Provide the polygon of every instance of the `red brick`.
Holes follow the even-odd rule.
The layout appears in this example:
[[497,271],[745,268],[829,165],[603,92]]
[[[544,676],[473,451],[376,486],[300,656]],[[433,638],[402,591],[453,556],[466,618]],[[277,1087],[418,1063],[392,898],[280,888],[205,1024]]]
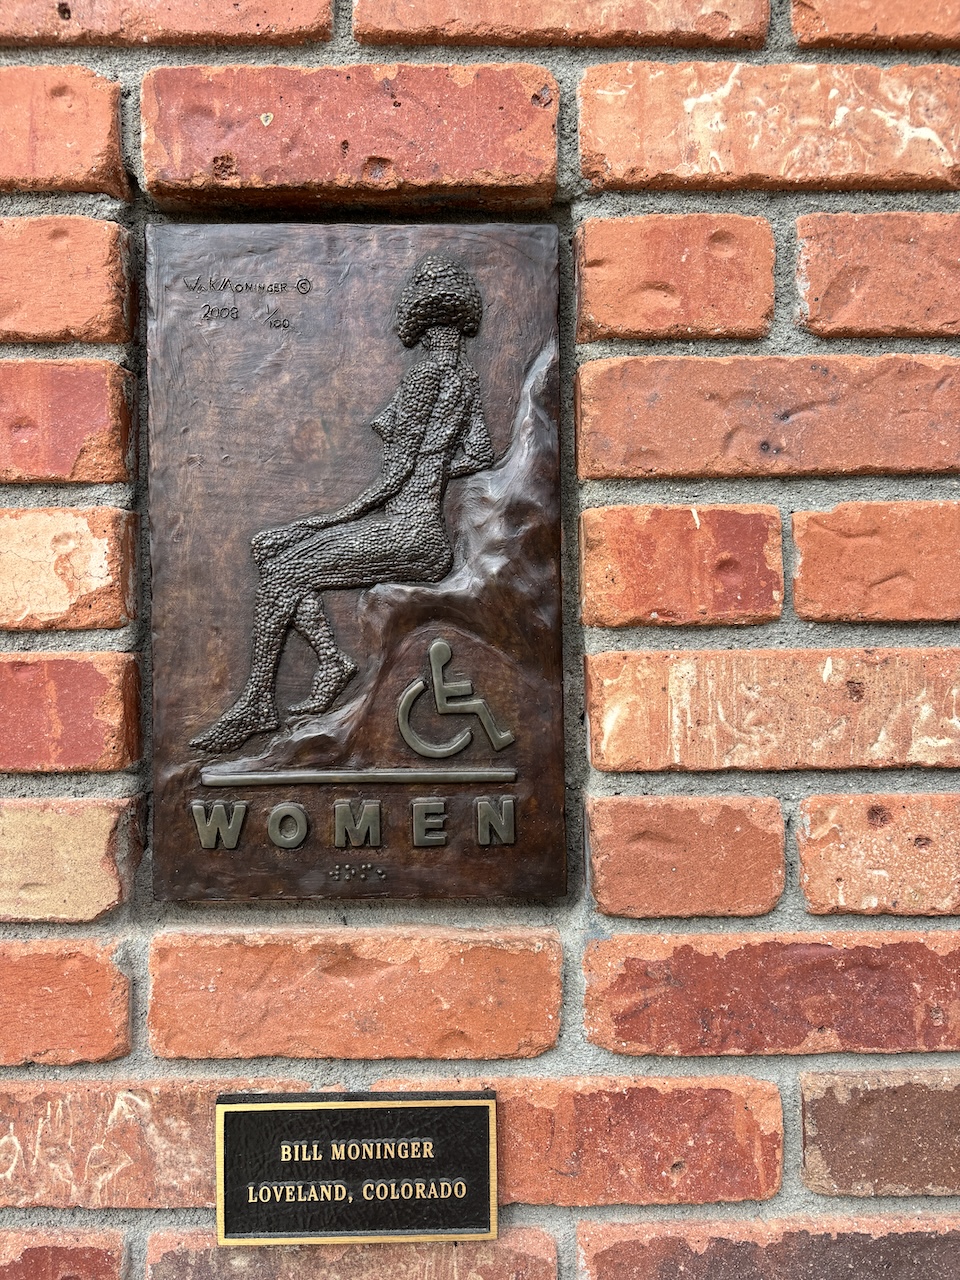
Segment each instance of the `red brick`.
[[119,482],[131,479],[130,406],[133,376],[119,366],[107,361],[65,360],[0,361],[0,483],[58,480],[76,482]]
[[0,112],[14,125],[4,130],[0,161],[0,191],[100,192],[121,198],[128,197],[129,189],[121,158],[119,109],[120,85],[80,66],[12,66],[0,68]]
[[117,1231],[94,1232],[34,1231],[0,1231],[0,1280],[122,1280],[123,1256],[123,1236]]
[[30,1062],[61,1064],[110,1060],[129,1053],[129,982],[115,964],[114,949],[88,941],[65,942],[0,942],[0,1066],[19,1065]]
[[941,355],[819,356],[633,357],[592,361],[581,366],[577,376],[578,457],[580,478],[805,475],[957,472],[960,468],[960,360]]
[[491,45],[657,45],[758,47],[763,44],[769,21],[769,0],[736,0],[727,4],[703,0],[583,0],[574,7],[557,0],[512,0],[495,5],[475,0],[358,0],[354,7],[354,34],[359,41],[373,43]]
[[781,1280],[814,1277],[818,1280],[872,1280],[876,1277],[922,1276],[925,1280],[949,1280],[960,1271],[960,1218],[924,1215],[911,1217],[794,1217],[770,1221],[672,1222],[626,1224],[581,1222],[577,1235],[585,1263],[585,1280],[751,1280]]
[[[276,1247],[258,1250],[256,1280],[384,1280],[462,1280],[555,1280],[557,1272],[556,1243],[547,1233],[530,1227],[502,1230],[497,1241],[462,1241],[458,1243],[342,1244],[319,1247]],[[236,1280],[238,1257],[234,1251],[217,1247],[215,1235],[200,1231],[156,1234],[148,1239],[147,1280]]]
[[767,332],[773,308],[774,243],[770,226],[766,219],[734,215],[692,214],[684,215],[650,215],[636,218],[588,219],[577,233],[578,315],[577,341],[588,342],[606,338],[757,337]]
[[960,1073],[954,1070],[932,1070],[800,1075],[803,1110],[803,1181],[815,1192],[830,1195],[957,1195],[960,1189]]
[[0,630],[33,630],[113,628],[125,625],[135,616],[136,582],[134,578],[136,517],[130,512],[106,506],[84,509],[24,507],[0,510]]
[[779,802],[771,798],[615,796],[586,798],[592,890],[601,912],[638,918],[760,915],[772,910],[784,890],[784,824]]
[[939,0],[935,3],[916,4],[909,0],[793,0],[792,20],[795,38],[801,46],[814,47],[847,46],[873,48],[918,48],[941,49],[960,46],[960,4],[955,0]]
[[800,882],[810,911],[816,914],[840,913],[914,915],[960,915],[960,882],[957,874],[960,852],[960,795],[924,794],[818,795],[802,802],[797,836],[800,858]]
[[244,1077],[231,1079],[128,1080],[0,1081],[0,1121],[5,1142],[4,1178],[0,1179],[0,1206],[68,1208],[210,1208],[215,1203],[214,1110],[217,1093],[306,1090],[305,1082]]
[[601,770],[780,770],[818,768],[957,767],[960,763],[960,731],[952,709],[960,693],[960,649],[899,649],[610,652],[586,657],[587,689],[592,763]]
[[[501,1202],[570,1206],[613,1204],[679,1204],[768,1199],[780,1186],[783,1135],[780,1096],[775,1084],[740,1076],[675,1078],[600,1076],[557,1078],[492,1078],[433,1081],[430,1088],[496,1089],[498,1113],[498,1191]],[[379,1081],[377,1088],[425,1088],[424,1081]]]
[[[126,342],[131,330],[131,305],[126,263],[128,235],[118,224],[79,216],[0,217],[0,341],[7,342]],[[42,281],[38,276],[38,264],[43,264]]]
[[136,658],[131,654],[102,652],[94,653],[0,653],[0,770],[29,773],[38,772],[111,771],[126,768],[138,759],[140,750],[138,708],[139,680]]
[[960,68],[944,65],[886,67],[845,64],[740,64],[728,62],[668,63],[660,61],[605,64],[588,69],[581,85],[580,141],[583,173],[595,187],[625,190],[692,187],[713,189],[733,187],[832,189],[952,189],[960,185]]
[[441,197],[475,204],[545,205],[553,198],[556,181],[556,125],[558,89],[550,72],[537,66],[514,64],[448,66],[413,65],[326,67],[161,67],[144,77],[142,97],[144,166],[149,193],[166,204],[279,203],[408,203]]
[[301,1058],[505,1058],[534,1056],[554,1045],[559,1027],[561,949],[556,931],[528,929],[458,930],[427,927],[208,934],[163,934],[153,940],[151,957],[152,993],[149,1018],[153,1051],[161,1057],[236,1058],[278,1055]]
[[146,45],[300,44],[308,41],[328,39],[331,33],[331,0],[220,0],[208,0],[200,6],[193,0],[163,0],[162,6],[154,0],[68,0],[66,16],[62,7],[45,0],[6,0],[0,14],[0,42],[9,45],[102,45],[139,47]]
[[960,618],[960,586],[954,570],[960,555],[960,502],[848,502],[827,511],[807,511],[793,513],[793,534],[799,557],[794,585],[794,607],[800,617],[816,621],[899,621],[954,620]]
[[832,933],[662,936],[622,934],[590,945],[585,956],[587,1037],[594,1043],[619,1053],[701,1056],[957,1050],[960,1046],[960,935],[953,933]]
[[783,588],[779,511],[776,507],[732,505],[594,507],[583,512],[580,525],[581,609],[584,625],[613,627],[635,625],[669,626],[758,623],[780,617]]
[[960,316],[952,301],[960,286],[960,215],[897,212],[877,214],[810,214],[796,220],[799,239],[798,283],[803,321],[807,328],[821,336],[932,336],[960,334]]

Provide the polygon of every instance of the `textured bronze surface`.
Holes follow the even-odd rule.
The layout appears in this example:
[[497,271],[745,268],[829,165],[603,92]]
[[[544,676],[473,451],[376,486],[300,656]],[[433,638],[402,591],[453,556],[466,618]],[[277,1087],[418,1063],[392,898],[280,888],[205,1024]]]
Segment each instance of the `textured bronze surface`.
[[151,526],[154,604],[155,892],[161,899],[220,900],[321,897],[532,897],[563,892],[564,865],[556,382],[556,233],[550,226],[209,226],[156,226],[148,232]]

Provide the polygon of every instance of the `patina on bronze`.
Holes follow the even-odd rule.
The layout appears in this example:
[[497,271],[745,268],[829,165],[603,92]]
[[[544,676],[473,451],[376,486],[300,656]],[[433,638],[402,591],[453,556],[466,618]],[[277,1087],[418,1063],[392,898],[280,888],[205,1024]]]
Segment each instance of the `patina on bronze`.
[[151,541],[154,604],[155,892],[162,899],[217,900],[325,897],[535,897],[563,892],[564,862],[556,385],[556,230],[520,226],[287,226],[158,226],[148,231]]
[[496,1101],[493,1091],[471,1092],[220,1095],[216,1108],[217,1224],[219,1244],[252,1245],[347,1242],[490,1239],[497,1235]]

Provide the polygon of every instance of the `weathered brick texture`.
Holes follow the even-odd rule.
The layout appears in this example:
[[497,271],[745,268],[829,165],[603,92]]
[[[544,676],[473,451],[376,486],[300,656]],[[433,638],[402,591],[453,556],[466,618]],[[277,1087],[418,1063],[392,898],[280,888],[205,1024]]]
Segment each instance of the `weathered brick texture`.
[[246,934],[164,933],[152,943],[150,1025],[152,1048],[160,1057],[227,1058],[270,1056],[352,1058],[502,1058],[535,1056],[553,1045],[559,1030],[561,948],[555,931],[530,929],[470,930],[390,928],[299,932],[283,930]]
[[[126,263],[128,235],[118,224],[80,216],[0,217],[0,342],[49,342],[64,341],[97,342],[125,342],[130,338],[132,309]],[[38,275],[38,264],[42,264],[42,282]]]
[[844,64],[753,65],[724,62],[692,63],[634,62],[590,67],[580,86],[582,171],[595,187],[634,190],[650,187],[754,187],[839,189],[954,189],[960,182],[960,69],[947,65],[882,67]]
[[960,285],[960,215],[904,212],[809,214],[796,220],[799,240],[798,281],[802,319],[808,329],[821,336],[950,336],[960,333],[960,315],[952,302]]
[[686,46],[711,45],[755,47],[763,43],[769,20],[769,0],[737,0],[723,4],[708,0],[581,0],[575,7],[558,0],[502,0],[498,3],[470,0],[357,0],[354,6],[354,32],[358,40],[373,43],[491,45],[631,45],[662,44]]
[[899,1195],[957,1195],[960,1191],[960,1073],[952,1070],[804,1074],[800,1077],[803,1111],[803,1180],[812,1190],[825,1195],[881,1196]]
[[119,1231],[22,1231],[8,1230],[0,1233],[0,1280],[122,1280],[123,1258],[123,1237]]
[[960,651],[952,649],[740,650],[660,652],[609,652],[586,657],[587,693],[592,763],[601,770],[661,770],[873,768],[912,766],[957,767],[960,763],[960,731],[951,709],[960,693]]
[[19,630],[118,628],[134,618],[136,601],[135,558],[136,520],[132,513],[107,506],[84,509],[24,507],[0,510],[0,629]]
[[586,220],[577,232],[578,342],[590,342],[605,338],[756,337],[767,332],[773,307],[774,244],[770,224],[762,218],[720,214],[687,214]]
[[303,1080],[265,1079],[247,1077],[226,1079],[120,1080],[0,1081],[0,1118],[7,1147],[13,1158],[0,1185],[0,1206],[98,1209],[210,1208],[215,1203],[214,1112],[217,1093],[303,1091],[309,1087]]
[[817,914],[839,913],[915,915],[960,914],[960,881],[956,872],[960,853],[960,796],[936,794],[822,795],[803,800],[796,834],[800,857],[800,883],[810,911]]
[[960,1048],[960,1026],[952,1011],[960,994],[960,936],[954,933],[832,933],[663,936],[622,934],[590,945],[585,956],[587,1033],[593,1042],[613,1051],[631,1054],[702,1055],[789,1054],[955,1050]]
[[8,1066],[34,1062],[50,1064],[102,1061],[121,1057],[129,1051],[129,983],[116,964],[114,949],[91,942],[43,942],[0,942],[0,1065]]
[[128,898],[132,876],[141,854],[143,834],[139,803],[133,799],[8,799],[0,800],[0,921],[55,921],[74,922],[95,920]]
[[627,506],[589,509],[582,514],[580,530],[581,574],[581,614],[585,625],[613,627],[633,625],[673,626],[758,623],[778,618],[784,596],[779,512],[775,507],[731,505]]
[[200,6],[192,0],[165,0],[161,6],[154,0],[69,0],[69,4],[52,4],[45,0],[6,0],[0,15],[0,43],[18,45],[115,45],[136,47],[152,44],[298,44],[308,40],[327,40],[331,31],[331,0],[207,0]]
[[831,356],[629,357],[592,361],[580,366],[577,377],[578,466],[581,478],[809,475],[956,472],[960,469],[960,360],[940,355]]
[[[676,1078],[596,1076],[544,1079],[513,1077],[433,1081],[435,1088],[496,1089],[498,1102],[498,1188],[501,1202],[575,1206],[607,1204],[675,1204],[768,1199],[780,1186],[783,1135],[780,1096],[774,1084],[746,1077],[702,1077]],[[423,1081],[382,1081],[377,1088],[424,1088]]]
[[139,678],[136,658],[130,654],[100,652],[96,653],[0,653],[0,770],[26,773],[41,772],[110,771],[127,768],[139,757]]
[[651,796],[587,797],[587,807],[592,890],[601,912],[638,918],[759,915],[771,910],[782,893],[784,881],[784,822],[779,802],[775,799]]
[[819,1280],[844,1280],[848,1277],[922,1276],[931,1280],[948,1280],[960,1266],[960,1217],[922,1215],[911,1217],[800,1217],[758,1222],[670,1222],[643,1224],[582,1223],[577,1233],[587,1280],[736,1280],[782,1280],[786,1277],[815,1277]]
[[58,480],[77,482],[116,482],[130,479],[130,409],[133,377],[118,365],[107,361],[73,360],[0,360],[0,483]]
[[0,68],[0,110],[4,119],[16,124],[3,130],[0,152],[0,191],[100,192],[123,198],[130,193],[120,154],[119,85],[81,66],[12,66]]
[[[555,1240],[545,1232],[530,1227],[501,1230],[497,1241],[423,1242],[365,1245],[350,1244],[298,1247],[274,1247],[257,1251],[257,1280],[382,1280],[385,1275],[394,1280],[460,1280],[465,1274],[472,1280],[555,1280],[557,1272],[557,1249]],[[217,1247],[215,1235],[205,1232],[169,1232],[149,1237],[146,1280],[235,1280],[237,1273],[236,1251]]]
[[262,208],[271,202],[408,202],[437,197],[462,198],[470,203],[548,204],[555,190],[558,88],[549,70],[516,63],[461,66],[409,65],[302,68],[290,67],[162,67],[149,72],[142,83],[143,150],[147,187],[157,199],[182,203],[247,201]]
[[793,30],[799,45],[812,47],[848,46],[868,48],[924,48],[934,51],[960,46],[960,7],[955,0],[939,0],[935,3],[916,4],[910,0],[793,0],[792,11]]

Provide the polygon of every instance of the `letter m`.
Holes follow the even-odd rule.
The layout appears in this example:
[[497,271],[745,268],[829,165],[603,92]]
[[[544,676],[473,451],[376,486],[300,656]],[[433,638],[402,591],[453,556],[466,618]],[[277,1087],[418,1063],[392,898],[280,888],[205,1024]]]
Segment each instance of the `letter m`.
[[353,807],[348,800],[337,800],[334,805],[335,825],[335,844],[337,848],[345,848],[349,839],[350,846],[357,847],[365,844],[375,847],[381,846],[381,806],[379,801],[362,801],[360,805],[360,814],[355,819]]
[[231,850],[236,848],[247,809],[247,802],[238,802],[230,806],[230,812],[228,818],[227,806],[220,802],[214,803],[208,816],[204,803],[200,801],[193,801],[190,806],[202,848],[215,849],[219,838],[224,848]]

